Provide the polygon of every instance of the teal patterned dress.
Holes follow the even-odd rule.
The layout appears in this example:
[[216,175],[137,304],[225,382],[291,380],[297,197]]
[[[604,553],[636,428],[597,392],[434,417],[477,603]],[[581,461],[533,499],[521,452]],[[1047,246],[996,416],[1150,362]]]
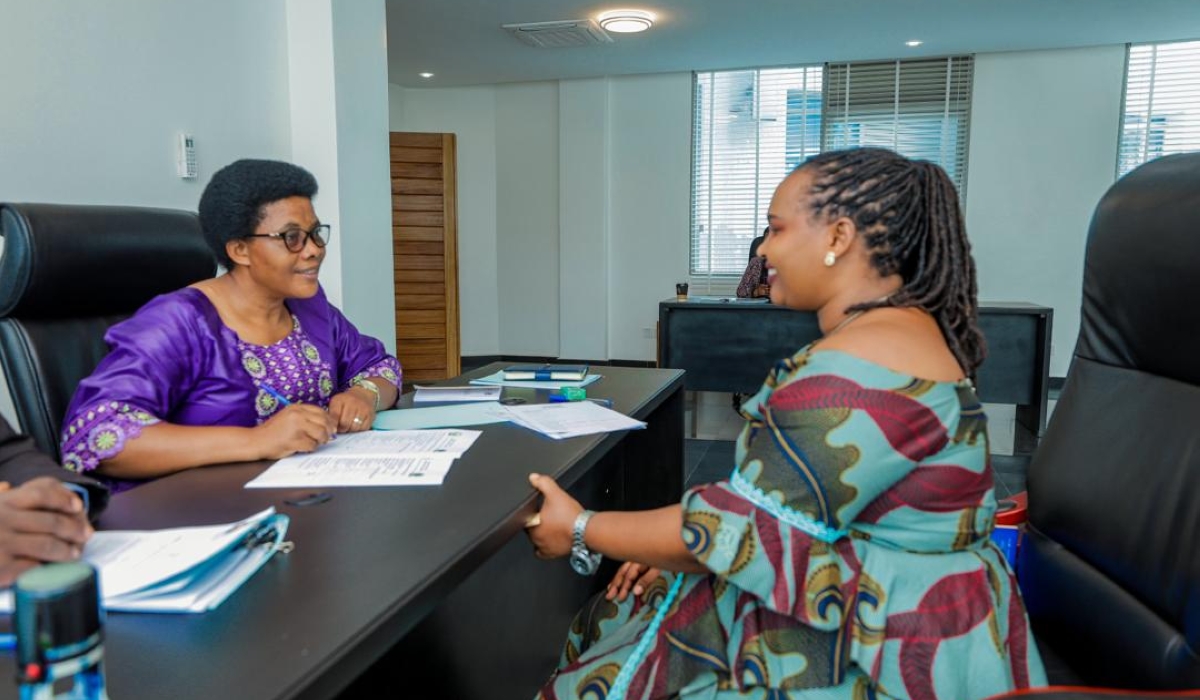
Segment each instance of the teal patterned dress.
[[[663,575],[642,594],[619,604],[605,601],[573,624],[559,669],[538,696],[542,698],[603,700],[614,696],[613,686],[664,599],[669,601],[659,628],[629,668],[626,698],[910,698],[914,700],[967,700],[1046,683],[1014,576],[1001,552],[990,541],[996,507],[984,412],[969,383],[920,380],[842,352],[809,349],[777,365],[760,391],[742,406],[747,422],[737,444],[737,466],[727,480],[691,489],[683,498],[684,541],[709,573]],[[667,595],[677,576],[682,576],[677,595]]]

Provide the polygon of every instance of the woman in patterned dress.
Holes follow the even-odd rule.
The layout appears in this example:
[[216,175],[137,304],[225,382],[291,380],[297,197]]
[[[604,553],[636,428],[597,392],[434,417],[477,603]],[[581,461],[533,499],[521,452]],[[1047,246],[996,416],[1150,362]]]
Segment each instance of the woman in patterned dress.
[[[746,423],[738,440],[736,465],[728,479],[688,490],[680,505],[644,512],[601,512],[591,517],[548,476],[530,476],[545,502],[527,531],[542,558],[597,553],[626,562],[596,607],[573,623],[559,668],[538,695],[543,698],[894,698],[967,700],[1046,683],[1016,581],[1002,554],[989,540],[996,510],[985,417],[969,380],[985,357],[984,340],[977,326],[975,273],[954,186],[940,167],[876,148],[823,153],[802,165],[779,185],[769,209],[770,233],[760,250],[768,265],[773,303],[816,312],[824,338],[778,363],[742,409]],[[573,530],[582,530],[583,547],[573,547]]]
[[376,411],[396,403],[401,367],[378,340],[362,334],[327,300],[317,280],[331,229],[318,220],[311,202],[317,191],[316,179],[301,167],[276,161],[240,160],[218,171],[206,187],[199,204],[200,223],[211,250],[228,273],[152,299],[127,320],[111,327],[105,336],[111,350],[91,376],[79,384],[69,408],[61,437],[64,465],[78,471],[93,470],[117,491],[165,474],[211,464],[278,458],[315,449],[337,433],[369,429]]

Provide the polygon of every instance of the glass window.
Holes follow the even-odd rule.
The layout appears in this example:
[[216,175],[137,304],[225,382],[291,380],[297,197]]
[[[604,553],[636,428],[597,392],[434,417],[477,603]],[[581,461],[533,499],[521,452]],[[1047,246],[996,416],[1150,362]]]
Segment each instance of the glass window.
[[1143,163],[1165,155],[1200,150],[1200,41],[1133,45],[1128,46],[1116,177],[1121,177]]
[[762,232],[773,191],[780,180],[807,158],[825,150],[872,145],[891,148],[910,157],[932,160],[946,168],[964,198],[973,60],[969,57],[837,64],[697,73],[694,88],[691,239],[689,264],[694,293],[731,294],[747,264],[750,242]]

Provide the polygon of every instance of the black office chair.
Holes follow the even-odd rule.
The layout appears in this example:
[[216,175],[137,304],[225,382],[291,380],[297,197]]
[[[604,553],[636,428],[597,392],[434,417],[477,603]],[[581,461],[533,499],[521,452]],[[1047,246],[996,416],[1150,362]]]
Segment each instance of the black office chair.
[[0,234],[3,246],[0,256],[0,363],[23,431],[33,436],[40,449],[58,458],[60,425],[77,383],[91,373],[108,351],[103,335],[109,326],[125,318],[155,296],[212,276],[217,265],[206,245],[195,213],[167,209],[39,204],[0,204]]
[[[1070,371],[1050,424],[1028,470],[1029,524],[1018,572],[1039,646],[1064,663],[1067,671],[1089,685],[1142,689],[1200,688],[1200,460],[1200,153],[1159,158],[1118,181],[1101,200],[1092,221],[1086,250],[1081,327]],[[1064,681],[1050,662],[1051,682]]]

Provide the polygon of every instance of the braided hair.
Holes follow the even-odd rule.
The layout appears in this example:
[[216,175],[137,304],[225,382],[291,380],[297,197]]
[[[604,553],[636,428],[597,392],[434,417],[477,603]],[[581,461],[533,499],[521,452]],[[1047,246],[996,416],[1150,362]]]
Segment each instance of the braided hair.
[[846,216],[855,223],[870,253],[871,264],[883,276],[899,274],[903,285],[887,299],[856,304],[846,309],[847,313],[881,307],[919,307],[934,316],[951,351],[968,375],[973,375],[986,356],[986,342],[978,326],[976,272],[955,187],[943,169],[932,162],[911,160],[891,151],[878,148],[861,148],[820,153],[797,168],[812,175],[810,198],[812,214],[830,220]]

